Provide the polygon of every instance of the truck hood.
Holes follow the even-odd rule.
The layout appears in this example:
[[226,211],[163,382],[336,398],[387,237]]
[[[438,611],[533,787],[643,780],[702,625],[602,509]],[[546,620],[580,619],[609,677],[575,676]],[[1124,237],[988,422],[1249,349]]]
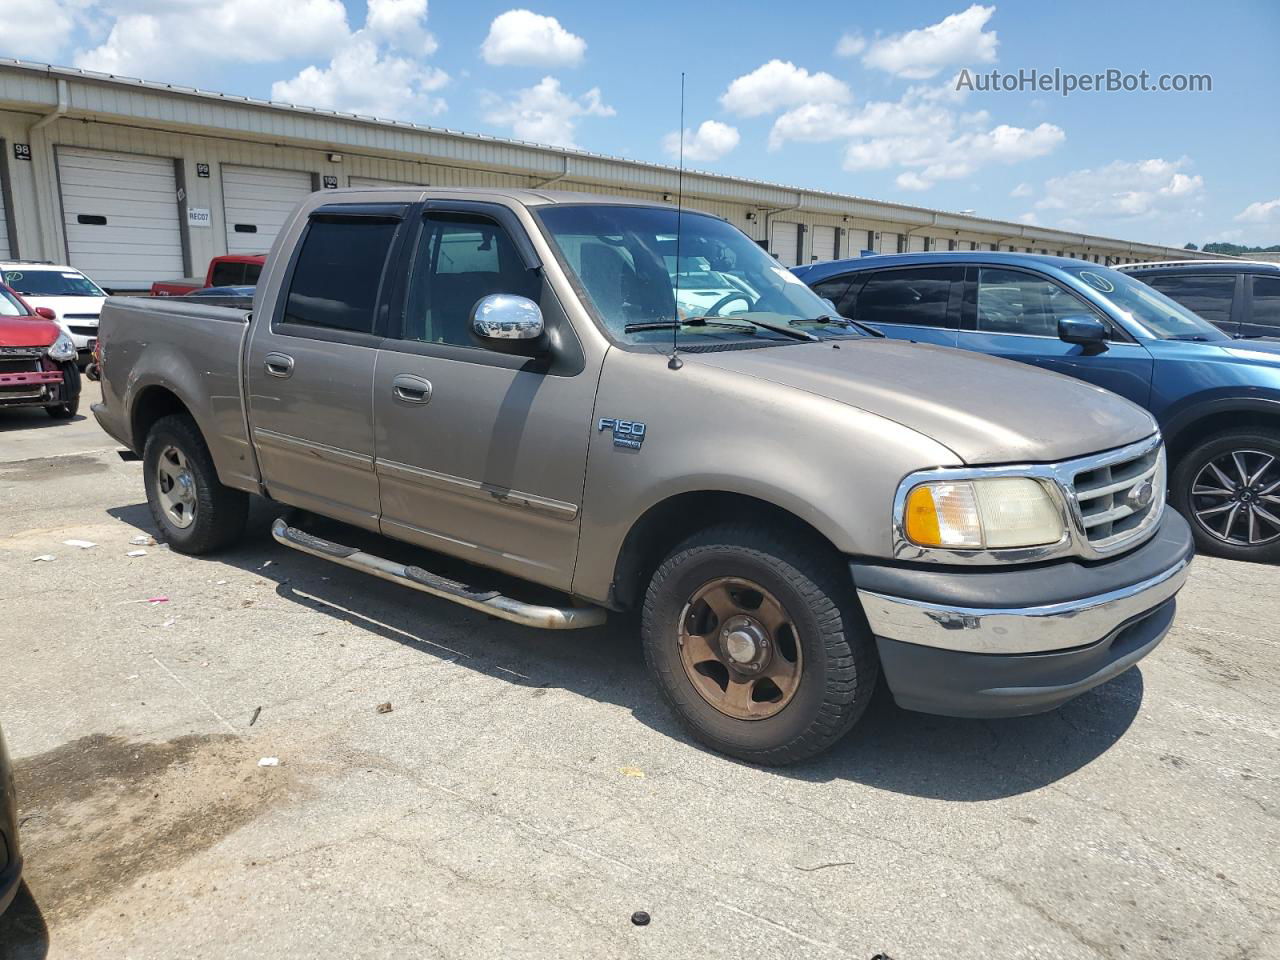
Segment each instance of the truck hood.
[[6,317],[0,317],[0,347],[44,347],[52,345],[60,333],[59,325],[38,317]]
[[1101,388],[1022,364],[944,347],[870,338],[862,340],[817,343],[688,355],[685,359],[792,387],[897,422],[949,448],[967,465],[1067,460],[1135,442],[1153,434],[1158,426],[1145,410]]

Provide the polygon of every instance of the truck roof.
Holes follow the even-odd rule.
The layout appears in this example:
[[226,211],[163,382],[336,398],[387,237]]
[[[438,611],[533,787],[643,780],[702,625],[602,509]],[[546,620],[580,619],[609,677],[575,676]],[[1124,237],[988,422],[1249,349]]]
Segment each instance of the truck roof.
[[563,203],[584,204],[646,206],[667,209],[675,209],[674,204],[661,201],[607,194],[595,194],[562,190],[544,190],[536,188],[502,187],[441,187],[406,185],[344,188],[323,191],[323,196],[326,201],[333,197],[348,194],[355,194],[367,199],[370,194],[381,195],[402,194],[406,191],[420,191],[425,196],[451,197],[473,195],[477,197],[502,197],[527,206],[539,206]]

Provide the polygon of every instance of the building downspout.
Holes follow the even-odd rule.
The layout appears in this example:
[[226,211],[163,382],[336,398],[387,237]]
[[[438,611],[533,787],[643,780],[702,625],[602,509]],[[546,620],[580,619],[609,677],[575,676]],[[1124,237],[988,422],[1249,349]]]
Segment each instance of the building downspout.
[[796,201],[793,205],[780,208],[766,210],[764,219],[765,247],[766,251],[772,253],[769,249],[772,240],[770,222],[771,218],[774,214],[790,212],[801,208],[803,204],[802,201],[802,194],[798,192],[796,196]]
[[54,110],[35,121],[28,129],[27,139],[31,148],[33,163],[38,162],[43,169],[38,171],[44,182],[43,190],[38,181],[35,195],[41,258],[61,260],[61,255],[53,252],[57,243],[58,233],[55,213],[51,206],[51,198],[57,194],[57,178],[53,171],[54,161],[51,150],[44,150],[42,142],[38,150],[35,140],[44,141],[43,129],[68,113],[69,107],[69,88],[66,80],[60,77],[56,80],[57,102]]
[[565,179],[570,174],[570,159],[568,155],[563,156],[563,169],[559,174],[532,185],[531,189],[540,189]]

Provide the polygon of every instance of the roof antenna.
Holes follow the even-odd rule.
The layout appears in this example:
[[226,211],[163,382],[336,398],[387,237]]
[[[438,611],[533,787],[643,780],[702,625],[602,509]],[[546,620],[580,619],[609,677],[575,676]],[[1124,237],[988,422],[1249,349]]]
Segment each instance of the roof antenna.
[[675,250],[675,268],[673,294],[675,311],[672,326],[673,335],[671,355],[668,362],[668,369],[679,370],[684,364],[678,354],[678,337],[681,321],[678,297],[680,278],[680,259],[682,227],[683,146],[685,129],[684,124],[685,90],[685,73],[681,71],[680,94],[679,158],[678,162],[676,239]]

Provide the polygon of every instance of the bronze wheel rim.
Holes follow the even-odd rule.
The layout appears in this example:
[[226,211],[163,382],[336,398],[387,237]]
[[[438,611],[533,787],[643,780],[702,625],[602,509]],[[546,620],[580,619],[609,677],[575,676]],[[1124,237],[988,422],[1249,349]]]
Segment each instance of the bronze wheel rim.
[[758,584],[744,578],[720,577],[703,584],[686,602],[679,621],[679,642],[682,664],[688,678],[703,699],[722,714],[738,720],[762,720],[776,715],[792,700],[801,683],[802,657],[798,635],[789,612],[773,595]]

